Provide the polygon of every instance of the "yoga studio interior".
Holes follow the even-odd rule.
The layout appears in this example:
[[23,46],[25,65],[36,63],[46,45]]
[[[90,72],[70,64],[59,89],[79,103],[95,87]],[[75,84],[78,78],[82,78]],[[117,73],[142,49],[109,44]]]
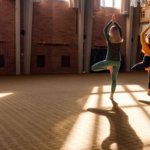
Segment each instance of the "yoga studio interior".
[[[150,49],[150,0],[0,0],[0,150],[150,150]],[[136,65],[140,66],[136,71],[131,68]]]

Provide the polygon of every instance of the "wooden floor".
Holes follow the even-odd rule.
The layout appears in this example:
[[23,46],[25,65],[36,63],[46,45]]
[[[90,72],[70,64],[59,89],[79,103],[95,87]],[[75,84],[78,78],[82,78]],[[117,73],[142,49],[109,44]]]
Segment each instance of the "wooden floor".
[[[115,97],[115,101],[119,104],[113,103],[109,100],[110,86],[110,78],[108,73],[87,74],[77,75],[58,75],[12,76],[0,76],[0,150],[107,150],[111,147],[112,150],[124,150],[150,150],[150,98],[147,94],[147,81],[148,81],[146,72],[136,72],[132,73],[120,73],[118,77],[118,84]],[[85,110],[88,108],[97,108],[93,110],[96,113],[93,113]]]

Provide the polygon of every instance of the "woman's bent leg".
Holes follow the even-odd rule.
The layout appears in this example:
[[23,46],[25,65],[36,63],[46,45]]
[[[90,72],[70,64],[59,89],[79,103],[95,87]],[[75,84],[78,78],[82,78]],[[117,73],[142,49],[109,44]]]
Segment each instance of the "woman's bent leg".
[[139,63],[134,65],[131,69],[132,71],[136,71],[139,70],[144,69],[144,63],[142,62]]
[[91,70],[94,71],[99,71],[106,70],[108,66],[108,61],[106,60],[102,60],[104,61],[101,61],[93,65],[92,64]]

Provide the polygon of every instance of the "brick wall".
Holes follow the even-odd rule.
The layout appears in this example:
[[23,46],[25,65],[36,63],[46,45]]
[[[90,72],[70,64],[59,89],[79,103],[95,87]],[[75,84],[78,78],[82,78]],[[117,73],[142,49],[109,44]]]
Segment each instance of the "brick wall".
[[[31,69],[31,73],[73,73],[77,72],[78,68],[78,50],[77,25],[77,18],[76,9],[72,9],[68,8],[68,4],[69,3],[60,1],[52,0],[46,1],[48,0],[43,0],[42,3],[34,3],[33,10],[33,23],[32,44]],[[70,67],[62,67],[61,64],[61,56],[70,56]],[[45,67],[37,67],[37,56],[40,55],[45,55]]]
[[4,1],[0,1],[0,55],[4,55],[5,61],[4,67],[0,67],[0,74],[15,74],[15,40],[15,0],[2,0]]
[[[74,73],[78,72],[78,51],[77,18],[77,9],[68,9],[68,4],[69,3],[55,0],[44,0],[40,3],[34,3],[33,8],[33,24],[32,41],[31,64],[31,73]],[[5,66],[0,68],[0,74],[15,74],[15,69],[16,71],[15,64],[15,0],[5,0],[0,2],[0,55],[5,55]],[[119,10],[108,8],[107,9],[101,8],[101,11],[97,12],[94,12],[93,21],[93,29],[92,48],[102,46],[106,46],[106,43],[103,32],[103,29],[107,22],[111,19],[111,14],[115,13],[117,17],[117,20],[122,27],[124,39],[125,39],[126,27],[126,21],[125,16],[119,15]],[[70,56],[70,67],[61,67],[61,56]],[[45,55],[45,67],[37,67],[37,55]],[[24,25],[23,0],[21,0],[21,29],[24,30]],[[21,35],[21,54],[23,54],[24,50],[24,37],[25,36]],[[122,46],[122,55],[125,55],[125,40]],[[21,55],[21,72],[23,73],[23,55]]]
[[103,46],[106,46],[106,41],[104,35],[103,30],[106,24],[111,20],[112,14],[115,14],[116,15],[116,19],[118,23],[119,23],[122,28],[123,35],[124,41],[124,43],[122,45],[121,52],[123,56],[125,56],[126,48],[126,44],[125,46],[126,40],[125,42],[126,36],[126,16],[122,15],[120,15],[120,10],[116,9],[108,8],[101,8],[101,10],[97,12],[94,12],[93,21],[93,31],[92,44],[92,48]]

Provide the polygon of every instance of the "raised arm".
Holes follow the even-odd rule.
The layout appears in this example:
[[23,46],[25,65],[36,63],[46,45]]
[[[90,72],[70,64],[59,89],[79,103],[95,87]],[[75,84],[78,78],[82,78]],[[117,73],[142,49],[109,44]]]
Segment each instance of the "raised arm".
[[122,30],[118,23],[116,22],[114,22],[114,23],[118,29],[120,33],[121,38],[122,36]]
[[109,26],[113,23],[112,22],[111,20],[105,27],[104,30],[104,34],[107,40],[109,40],[109,36],[108,31]]
[[150,26],[148,26],[141,34],[141,44],[143,45],[147,45],[145,38],[146,31],[147,32],[150,28]]

